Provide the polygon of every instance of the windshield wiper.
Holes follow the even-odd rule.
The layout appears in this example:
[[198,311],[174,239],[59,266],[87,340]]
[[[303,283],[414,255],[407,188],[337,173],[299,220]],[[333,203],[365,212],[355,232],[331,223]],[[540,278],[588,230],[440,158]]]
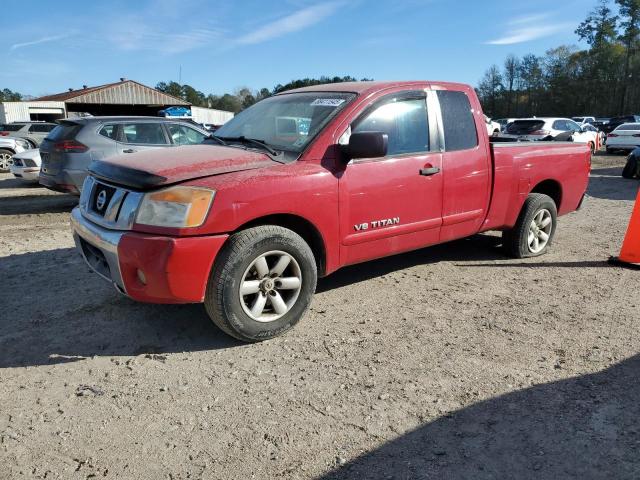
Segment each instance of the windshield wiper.
[[211,134],[207,137],[205,138],[210,139],[211,139],[215,141],[221,145],[226,146],[227,144],[222,138],[215,136],[217,135]]
[[251,138],[248,138],[244,136],[240,136],[236,137],[215,137],[224,141],[238,141],[242,143],[245,143],[260,147],[268,152],[272,155],[278,157],[281,153],[270,147],[267,143],[262,140],[255,139]]

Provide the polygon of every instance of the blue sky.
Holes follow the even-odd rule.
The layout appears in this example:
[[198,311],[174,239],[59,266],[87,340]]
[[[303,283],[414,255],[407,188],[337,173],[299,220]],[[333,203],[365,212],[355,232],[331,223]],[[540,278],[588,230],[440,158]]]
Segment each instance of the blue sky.
[[87,85],[91,86],[112,82],[123,76],[153,86],[159,81],[177,80],[182,66],[182,81],[206,93],[224,93],[242,86],[258,89],[305,77],[348,75],[386,80],[395,79],[438,79],[476,84],[489,65],[502,62],[507,54],[542,53],[549,48],[564,44],[578,44],[574,31],[598,0],[430,0],[291,0],[273,1],[247,0],[137,0],[84,1],[2,0],[0,21],[0,87],[38,96]]

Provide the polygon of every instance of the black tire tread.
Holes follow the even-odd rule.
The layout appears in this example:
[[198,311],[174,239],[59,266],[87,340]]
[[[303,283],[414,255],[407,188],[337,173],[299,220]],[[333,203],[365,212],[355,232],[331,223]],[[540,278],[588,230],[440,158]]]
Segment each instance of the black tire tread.
[[[217,257],[208,282],[204,301],[205,307],[213,323],[225,333],[239,340],[246,342],[258,342],[264,340],[246,336],[235,330],[224,314],[225,310],[223,300],[224,278],[233,274],[232,270],[233,264],[230,259],[243,256],[247,249],[257,242],[269,237],[283,237],[294,243],[303,250],[307,250],[313,260],[313,254],[309,246],[298,234],[286,228],[274,225],[263,225],[242,230],[233,234],[229,239]],[[312,263],[315,272],[316,266],[315,259]],[[311,291],[315,291],[315,282]]]
[[[552,198],[544,194],[536,193],[530,193],[525,201],[520,214],[515,225],[512,230],[503,231],[502,235],[503,247],[509,255],[515,258],[527,258],[544,254],[552,243],[555,233],[557,218],[557,212],[555,203]],[[554,222],[549,241],[544,250],[537,254],[533,254],[527,250],[522,249],[522,241],[523,237],[528,236],[529,225],[534,214],[544,203],[550,203],[552,207],[552,215]]]

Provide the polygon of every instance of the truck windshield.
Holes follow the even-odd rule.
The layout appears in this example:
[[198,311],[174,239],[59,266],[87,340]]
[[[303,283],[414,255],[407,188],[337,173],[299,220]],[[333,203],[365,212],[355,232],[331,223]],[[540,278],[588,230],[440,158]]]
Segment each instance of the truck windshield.
[[241,112],[215,132],[215,136],[224,140],[231,140],[243,137],[260,141],[275,149],[296,153],[300,153],[331,119],[355,97],[353,93],[330,92],[307,92],[278,95],[267,98]]

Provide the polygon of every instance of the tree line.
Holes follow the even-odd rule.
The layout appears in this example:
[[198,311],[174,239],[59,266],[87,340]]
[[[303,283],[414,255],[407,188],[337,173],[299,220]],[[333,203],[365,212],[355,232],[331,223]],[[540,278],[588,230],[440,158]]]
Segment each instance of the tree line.
[[[321,84],[359,81],[354,76],[332,77],[323,76],[319,78],[308,78],[293,80],[285,85],[279,84],[272,89],[264,88],[257,90],[252,90],[247,87],[238,88],[232,93],[227,93],[220,95],[206,94],[186,84],[181,84],[175,81],[159,82],[156,86],[157,90],[182,99],[196,106],[211,108],[235,112],[236,113],[269,96],[292,89]],[[372,79],[364,78],[360,81],[367,81]]]
[[520,57],[508,55],[501,67],[494,65],[489,68],[480,81],[477,90],[486,114],[494,118],[507,117],[593,115],[607,117],[628,114],[640,114],[640,0],[600,0],[597,6],[575,30],[577,37],[588,44],[587,50],[565,45],[548,50],[543,56],[531,54]]
[[9,102],[20,101],[24,98],[23,97],[20,93],[16,92],[13,91],[7,88],[3,89],[0,89],[0,102]]

